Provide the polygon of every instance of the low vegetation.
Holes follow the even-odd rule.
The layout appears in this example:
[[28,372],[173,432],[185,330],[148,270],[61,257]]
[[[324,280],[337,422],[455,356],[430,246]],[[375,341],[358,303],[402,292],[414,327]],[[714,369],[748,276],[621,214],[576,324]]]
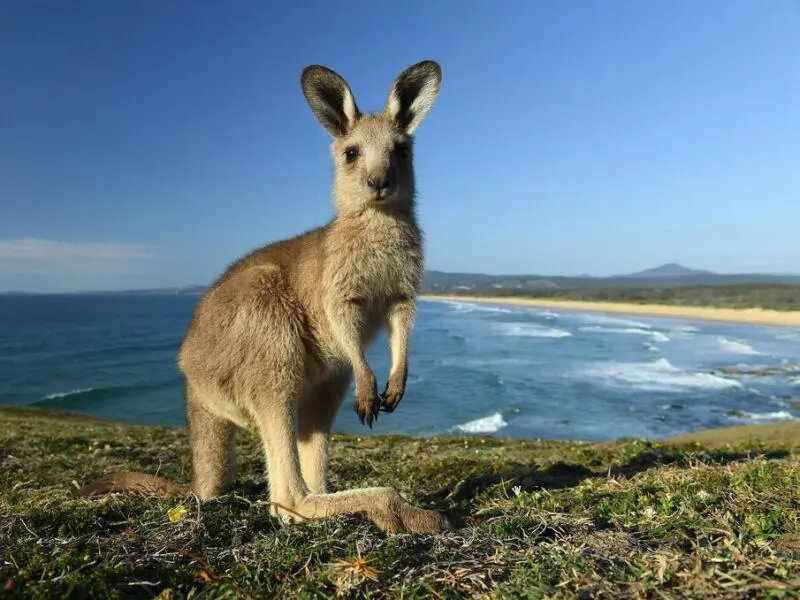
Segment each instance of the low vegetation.
[[90,499],[73,499],[70,489],[113,469],[156,471],[180,482],[189,479],[185,430],[119,424],[72,415],[11,407],[0,409],[0,582],[8,598],[184,598],[347,597],[460,598],[791,598],[800,591],[800,428],[794,423],[709,432],[659,443],[629,439],[606,444],[469,438],[335,437],[332,470],[332,487],[392,484],[419,503],[448,511],[460,524],[460,530],[439,535],[386,535],[356,515],[303,525],[281,526],[269,516],[259,444],[250,436],[241,435],[238,484],[227,496],[200,506],[191,495],[167,501],[122,494]]
[[771,310],[789,311],[800,310],[800,285],[766,285],[750,284],[748,285],[705,285],[674,287],[629,288],[625,287],[565,289],[517,290],[512,288],[502,289],[493,288],[452,290],[438,293],[456,296],[465,295],[495,297],[510,297],[555,299],[581,301],[616,302],[639,304],[650,304],[741,309],[746,308],[759,308]]

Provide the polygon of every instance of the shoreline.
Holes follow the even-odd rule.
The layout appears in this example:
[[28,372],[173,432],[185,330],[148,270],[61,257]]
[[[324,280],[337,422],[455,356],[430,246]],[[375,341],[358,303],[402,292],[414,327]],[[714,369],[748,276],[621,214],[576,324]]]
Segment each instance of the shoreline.
[[483,296],[422,294],[418,298],[427,300],[503,304],[521,307],[529,307],[606,313],[717,322],[795,328],[800,328],[800,311],[780,311],[757,308],[739,309],[711,307],[649,304],[638,304],[618,302],[586,301],[540,298],[513,297],[495,297]]

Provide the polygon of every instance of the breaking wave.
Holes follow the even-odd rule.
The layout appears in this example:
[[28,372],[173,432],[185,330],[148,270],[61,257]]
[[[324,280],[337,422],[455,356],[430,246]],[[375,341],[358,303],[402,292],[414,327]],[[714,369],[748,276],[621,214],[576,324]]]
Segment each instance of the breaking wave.
[[78,388],[68,391],[51,393],[32,403],[33,406],[56,408],[67,408],[71,410],[82,410],[99,402],[103,403],[126,397],[135,396],[155,390],[167,388],[173,385],[178,381],[177,376],[174,380],[153,381],[145,383],[94,388]]
[[708,373],[688,372],[673,365],[664,357],[651,362],[635,363],[614,362],[598,363],[583,371],[583,375],[601,379],[607,385],[617,387],[627,387],[645,391],[670,392],[683,391],[689,389],[704,389],[708,390],[739,389],[743,387],[740,382]]
[[501,413],[497,412],[489,416],[473,420],[466,423],[455,426],[454,429],[466,433],[493,433],[508,425]]
[[497,326],[505,333],[503,335],[525,337],[548,338],[560,338],[571,337],[572,333],[562,329],[556,328],[550,328],[531,323],[501,323]]
[[651,326],[642,322],[628,319],[606,316],[588,314],[590,315],[582,315],[582,319],[587,322],[603,325],[641,329],[650,329]]
[[678,325],[669,328],[674,332],[691,333],[698,332],[700,328],[690,325]]
[[532,313],[543,318],[547,320],[556,320],[560,318],[559,314],[551,311],[545,310],[536,310]]
[[776,335],[776,339],[785,340],[800,341],[800,332],[787,332],[785,333],[781,333]]
[[74,389],[70,391],[64,392],[58,392],[50,394],[44,397],[44,401],[63,399],[72,396],[78,396],[89,393],[95,391],[95,388],[83,388],[79,389]]
[[742,412],[737,416],[730,418],[740,420],[771,421],[788,421],[797,420],[797,418],[786,410],[766,413],[756,413]]
[[596,326],[589,326],[585,327],[581,327],[580,331],[588,332],[607,333],[628,334],[649,336],[654,342],[666,342],[671,341],[669,337],[663,333],[649,329],[636,328],[632,327],[626,328],[620,328]]
[[455,312],[462,313],[482,312],[497,313],[510,313],[513,311],[508,308],[481,305],[481,304],[448,300],[443,302],[450,306]]
[[758,355],[763,355],[764,353],[758,351],[748,344],[738,340],[732,340],[722,337],[718,339],[718,343],[721,348],[729,352],[742,355],[749,355],[753,356]]

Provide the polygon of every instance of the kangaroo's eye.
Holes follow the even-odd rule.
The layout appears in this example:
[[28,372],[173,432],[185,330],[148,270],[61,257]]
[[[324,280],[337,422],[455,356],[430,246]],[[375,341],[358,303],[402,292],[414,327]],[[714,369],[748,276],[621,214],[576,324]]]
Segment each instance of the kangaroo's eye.
[[409,157],[410,151],[408,144],[398,144],[395,148],[395,152],[398,157],[404,159]]
[[348,147],[345,151],[345,158],[347,163],[352,163],[358,158],[359,154],[358,148],[354,147]]

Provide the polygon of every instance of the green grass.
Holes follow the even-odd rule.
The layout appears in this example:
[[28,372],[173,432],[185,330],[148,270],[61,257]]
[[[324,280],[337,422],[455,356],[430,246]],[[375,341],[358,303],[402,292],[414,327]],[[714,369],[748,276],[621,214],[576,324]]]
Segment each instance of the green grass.
[[391,484],[419,504],[446,510],[463,525],[459,531],[436,535],[386,535],[358,515],[283,527],[269,516],[259,443],[247,434],[239,439],[239,478],[236,487],[223,498],[200,505],[191,495],[167,501],[120,494],[90,499],[73,499],[69,490],[109,471],[123,468],[159,472],[176,481],[188,481],[189,469],[185,430],[134,426],[30,409],[0,408],[0,584],[6,587],[1,597],[49,598],[184,598],[347,597],[458,598],[800,598],[800,428],[797,423],[706,432],[664,443],[624,440],[606,444],[485,439],[334,436],[332,488]]

